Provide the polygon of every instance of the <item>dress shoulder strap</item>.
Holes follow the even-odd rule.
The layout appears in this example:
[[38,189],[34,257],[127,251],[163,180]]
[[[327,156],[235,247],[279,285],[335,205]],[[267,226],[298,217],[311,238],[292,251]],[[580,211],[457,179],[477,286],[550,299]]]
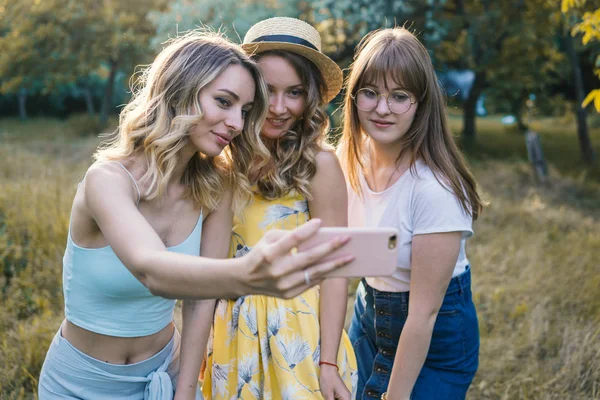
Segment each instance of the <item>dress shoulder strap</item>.
[[140,198],[141,200],[141,195],[140,190],[135,178],[133,176],[128,170],[121,162],[115,161],[115,162],[123,168],[131,178],[135,187],[137,191],[138,197],[136,206],[137,204],[139,207]]

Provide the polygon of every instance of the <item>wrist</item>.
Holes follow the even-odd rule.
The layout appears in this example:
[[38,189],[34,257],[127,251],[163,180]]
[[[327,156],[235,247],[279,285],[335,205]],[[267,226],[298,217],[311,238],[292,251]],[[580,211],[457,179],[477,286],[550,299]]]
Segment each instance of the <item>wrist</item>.
[[234,258],[230,260],[233,265],[230,269],[230,272],[232,296],[231,298],[238,298],[243,296],[249,294],[248,274],[247,273],[249,265],[250,257],[242,257],[240,258]]
[[396,397],[392,394],[391,393],[388,397],[388,392],[384,392],[381,397],[381,400],[401,400],[399,399],[406,400],[410,400],[410,396],[406,397],[407,398]]
[[326,361],[319,361],[319,367],[323,369],[324,368],[329,368],[333,370],[339,371],[339,368],[337,364],[335,363],[330,362]]

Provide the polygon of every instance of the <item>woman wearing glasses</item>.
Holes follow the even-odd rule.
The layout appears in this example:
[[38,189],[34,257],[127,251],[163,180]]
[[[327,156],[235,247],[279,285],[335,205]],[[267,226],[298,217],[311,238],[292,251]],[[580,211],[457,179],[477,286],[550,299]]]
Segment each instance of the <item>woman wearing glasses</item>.
[[420,400],[441,399],[464,399],[478,365],[479,334],[476,312],[471,298],[469,262],[465,254],[465,240],[473,235],[472,222],[481,213],[482,205],[474,179],[452,138],[446,118],[445,101],[427,51],[414,35],[401,27],[376,31],[366,36],[359,45],[346,90],[344,128],[339,150],[348,183],[350,226],[393,226],[399,230],[399,250],[396,272],[388,277],[363,279],[358,289],[354,313],[349,332],[355,350],[359,368],[358,399]]

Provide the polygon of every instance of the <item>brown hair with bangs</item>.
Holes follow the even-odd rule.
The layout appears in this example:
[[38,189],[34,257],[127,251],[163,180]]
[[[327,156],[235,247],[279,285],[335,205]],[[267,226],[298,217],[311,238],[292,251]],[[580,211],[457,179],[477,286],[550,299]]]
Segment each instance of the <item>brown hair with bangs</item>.
[[398,155],[398,161],[405,156],[409,157],[411,173],[416,173],[415,162],[419,158],[431,169],[437,180],[454,193],[463,208],[475,221],[482,210],[483,203],[477,191],[477,184],[451,134],[447,120],[445,99],[428,52],[419,40],[410,32],[404,28],[397,27],[373,31],[365,36],[360,42],[346,82],[343,131],[339,146],[342,164],[351,186],[354,191],[362,195],[358,179],[358,168],[364,168],[364,155],[363,146],[368,136],[362,131],[353,97],[363,84],[371,83],[381,79],[385,82],[390,75],[394,82],[416,96],[418,107],[411,126],[402,138],[402,149]]

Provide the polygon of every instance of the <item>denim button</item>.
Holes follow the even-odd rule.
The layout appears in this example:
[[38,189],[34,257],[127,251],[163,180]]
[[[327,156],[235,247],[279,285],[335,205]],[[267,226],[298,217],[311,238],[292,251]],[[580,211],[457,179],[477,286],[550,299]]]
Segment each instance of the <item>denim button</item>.
[[374,390],[368,390],[367,393],[368,396],[376,398],[378,397],[378,392]]
[[381,316],[385,315],[385,311],[381,309],[378,311],[379,316],[380,315]]
[[377,331],[377,336],[383,337],[388,339],[392,339],[392,337],[389,333],[382,331]]

